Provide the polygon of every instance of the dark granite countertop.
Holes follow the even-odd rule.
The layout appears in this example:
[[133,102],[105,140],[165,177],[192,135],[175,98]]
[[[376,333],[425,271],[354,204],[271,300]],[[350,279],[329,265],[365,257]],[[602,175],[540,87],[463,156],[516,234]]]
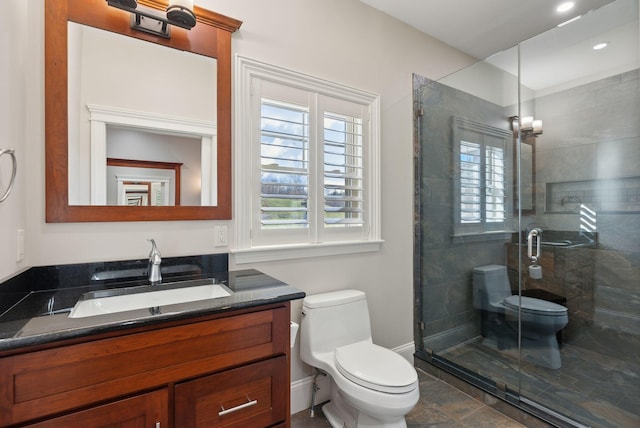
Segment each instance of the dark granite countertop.
[[125,287],[133,287],[141,285],[135,282],[121,283],[106,282],[95,285],[47,288],[40,286],[33,290],[0,290],[0,299],[7,301],[13,299],[16,303],[4,311],[0,317],[0,352],[14,349],[107,332],[154,324],[168,321],[185,319],[303,298],[305,294],[299,290],[256,270],[242,270],[240,271],[218,272],[214,275],[201,274],[169,279],[156,287],[171,286],[183,280],[214,278],[233,292],[230,296],[121,312],[80,318],[69,318],[70,312],[79,298],[88,293]]

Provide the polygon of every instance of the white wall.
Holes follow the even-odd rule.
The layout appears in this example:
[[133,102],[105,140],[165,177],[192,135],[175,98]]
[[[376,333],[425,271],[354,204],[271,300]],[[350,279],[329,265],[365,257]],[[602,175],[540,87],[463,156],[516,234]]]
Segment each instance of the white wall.
[[[27,115],[25,98],[28,73],[26,49],[27,45],[27,29],[25,25],[27,13],[27,4],[20,0],[3,1],[0,17],[0,149],[14,148],[18,163],[18,167],[15,185],[11,194],[4,202],[0,203],[0,281],[27,266],[27,261],[16,262],[16,230],[26,228],[27,188],[25,181],[28,158],[27,144],[25,134]],[[9,183],[11,172],[11,164],[9,156],[5,155],[0,160],[0,194],[4,193]]]
[[[368,292],[374,339],[377,343],[392,348],[413,342],[412,240],[413,186],[412,110],[412,72],[436,79],[471,64],[470,58],[355,0],[196,0],[196,4],[244,21],[242,27],[233,37],[233,53],[380,94],[382,102],[382,231],[385,242],[381,252],[236,266],[232,263],[232,268],[254,267],[285,281],[310,294],[348,287],[356,287]],[[24,166],[28,174],[28,265],[43,265],[145,257],[149,250],[146,238],[154,237],[165,257],[227,251],[213,246],[213,229],[216,221],[173,222],[46,224],[44,218],[44,153],[42,0],[27,0],[30,14],[29,65],[34,72],[27,75],[28,83],[27,98],[28,114],[22,117],[31,158]],[[292,381],[306,376],[306,369],[300,365],[294,353]],[[1,235],[14,234],[18,219],[0,223]],[[18,194],[12,203],[25,203],[27,193],[24,175]],[[294,302],[293,319],[299,319],[300,302]],[[12,253],[3,240],[1,255]],[[10,210],[18,217],[24,210],[14,208]],[[11,80],[20,80],[20,74],[9,75]],[[12,266],[7,266],[3,272],[18,270]],[[19,102],[20,93],[11,96]],[[233,237],[231,220],[229,235]],[[1,104],[4,117],[6,107]],[[17,4],[24,0],[11,0]]]

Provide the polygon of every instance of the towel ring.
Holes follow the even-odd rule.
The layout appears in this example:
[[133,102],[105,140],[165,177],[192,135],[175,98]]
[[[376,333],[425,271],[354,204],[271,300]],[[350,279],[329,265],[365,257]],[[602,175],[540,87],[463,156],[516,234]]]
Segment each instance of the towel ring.
[[16,173],[17,169],[17,160],[13,149],[0,149],[0,158],[6,154],[10,155],[12,159],[12,172],[10,181],[8,186],[5,192],[0,197],[0,203],[7,199],[12,190],[15,180]]

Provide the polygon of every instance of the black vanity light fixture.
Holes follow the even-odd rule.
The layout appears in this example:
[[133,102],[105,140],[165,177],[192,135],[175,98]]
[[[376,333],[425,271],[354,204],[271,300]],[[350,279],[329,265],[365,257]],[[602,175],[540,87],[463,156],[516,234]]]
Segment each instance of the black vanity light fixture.
[[160,11],[143,5],[138,5],[137,0],[106,0],[109,6],[115,7],[131,13],[131,28],[167,38],[170,38],[170,25],[177,26],[189,30],[196,25],[196,17],[193,11],[193,0],[170,0],[165,12]]
[[509,119],[511,126],[512,131],[517,132],[520,130],[525,137],[531,135],[535,137],[543,133],[542,124],[542,120],[536,120],[531,116],[526,116],[521,119],[517,116],[510,116]]

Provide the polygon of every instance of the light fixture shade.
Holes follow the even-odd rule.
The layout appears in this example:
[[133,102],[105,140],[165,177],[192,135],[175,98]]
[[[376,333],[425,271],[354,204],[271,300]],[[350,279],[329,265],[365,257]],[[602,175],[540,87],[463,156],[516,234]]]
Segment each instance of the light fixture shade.
[[170,0],[166,11],[168,21],[184,28],[193,28],[196,24],[196,17],[193,11],[193,0]]
[[137,7],[137,0],[108,0],[108,4],[118,7],[122,7],[132,9],[136,9]]
[[542,133],[543,129],[542,128],[542,120],[533,120],[532,125],[534,134],[538,134]]
[[532,116],[526,116],[528,117],[523,117],[521,121],[521,129],[524,131],[529,131],[533,129],[533,121],[534,121]]
[[168,7],[177,6],[179,6],[191,10],[189,11],[193,11],[193,0],[170,0],[168,3]]

